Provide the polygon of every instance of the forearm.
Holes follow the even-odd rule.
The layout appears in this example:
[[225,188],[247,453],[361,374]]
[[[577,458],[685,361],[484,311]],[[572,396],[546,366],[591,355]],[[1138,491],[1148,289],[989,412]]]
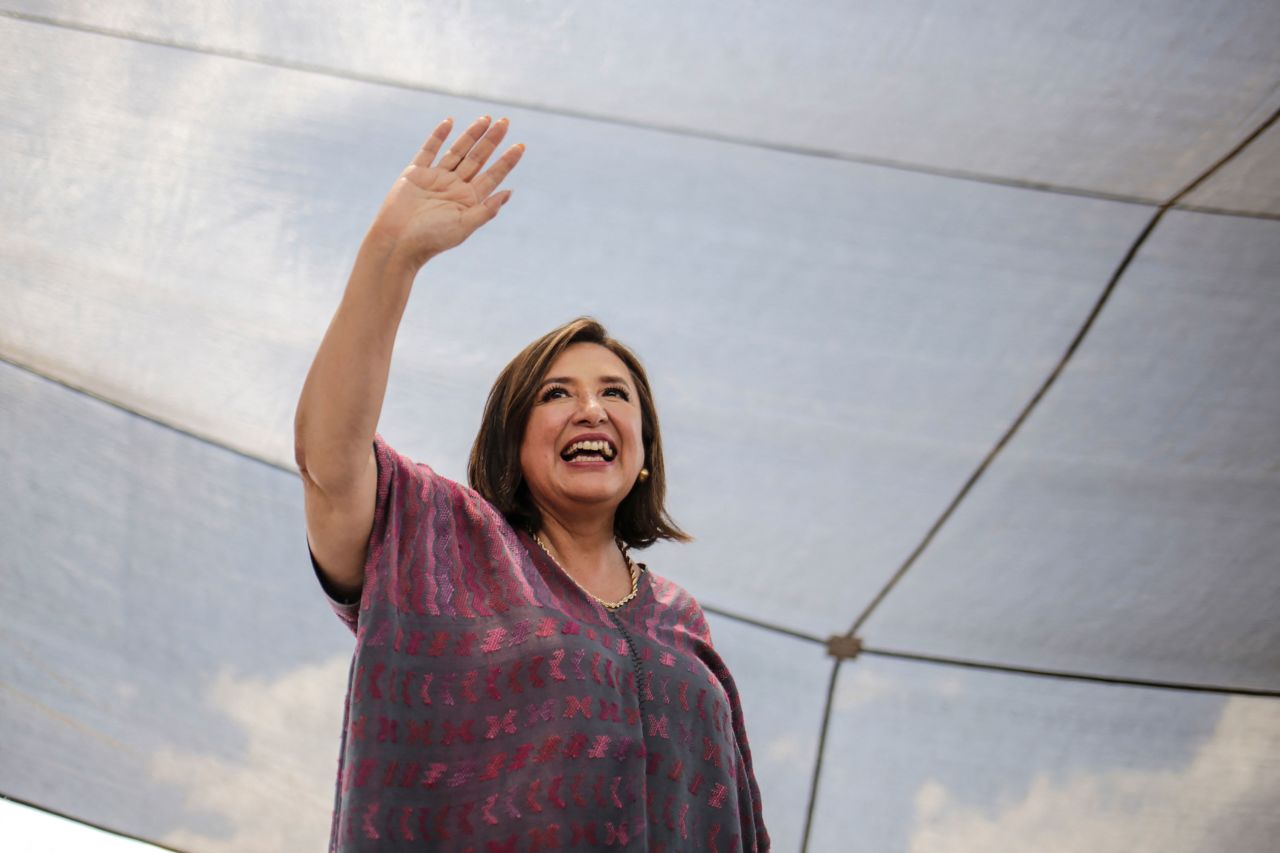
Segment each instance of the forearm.
[[347,288],[318,350],[303,387],[295,418],[295,457],[301,472],[325,494],[337,498],[352,487],[367,464],[384,397],[395,339],[417,269],[371,233],[360,248]]

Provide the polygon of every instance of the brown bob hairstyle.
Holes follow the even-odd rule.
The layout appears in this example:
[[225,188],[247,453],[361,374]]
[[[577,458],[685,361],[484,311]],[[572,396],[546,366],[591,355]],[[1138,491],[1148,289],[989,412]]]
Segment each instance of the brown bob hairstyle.
[[489,394],[478,433],[470,455],[467,475],[472,488],[500,510],[514,527],[536,532],[541,524],[541,516],[532,499],[520,465],[520,450],[537,391],[554,361],[570,345],[589,342],[607,348],[627,366],[636,387],[641,415],[645,465],[651,474],[646,481],[637,483],[616,509],[614,525],[615,536],[632,548],[645,548],[660,539],[688,542],[691,538],[674,523],[665,511],[665,476],[659,423],[649,383],[640,361],[629,348],[609,336],[605,328],[591,317],[580,317],[557,328],[526,346],[499,374]]

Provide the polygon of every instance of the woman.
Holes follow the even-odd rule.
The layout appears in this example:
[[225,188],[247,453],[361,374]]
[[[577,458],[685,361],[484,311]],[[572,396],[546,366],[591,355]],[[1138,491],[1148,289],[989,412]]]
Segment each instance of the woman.
[[481,117],[436,161],[452,124],[441,123],[391,189],[362,245],[351,278],[304,385],[296,418],[296,456],[304,485],[308,538],[320,583],[357,638],[345,710],[331,850],[431,849],[509,851],[607,847],[653,851],[769,849],[736,688],[711,643],[701,609],[688,592],[630,560],[629,548],[688,538],[665,514],[661,436],[647,378],[638,360],[594,321],[582,317],[534,341],[503,370],[490,394],[469,464],[470,490],[394,452],[376,432],[395,336],[415,275],[429,259],[458,244],[497,214],[511,192],[494,193],[524,151],[513,145],[482,173],[508,125]]

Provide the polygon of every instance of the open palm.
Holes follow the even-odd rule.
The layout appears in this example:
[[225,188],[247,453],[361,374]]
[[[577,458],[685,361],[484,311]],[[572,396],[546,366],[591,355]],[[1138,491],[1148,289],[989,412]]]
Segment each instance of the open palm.
[[448,136],[453,123],[449,118],[438,125],[410,164],[401,174],[386,197],[373,225],[373,230],[417,267],[433,256],[456,246],[482,225],[492,219],[510,196],[510,191],[493,192],[522,157],[523,145],[511,146],[486,172],[481,170],[507,132],[508,123],[504,118],[493,124],[487,116],[474,122],[436,163],[436,157]]

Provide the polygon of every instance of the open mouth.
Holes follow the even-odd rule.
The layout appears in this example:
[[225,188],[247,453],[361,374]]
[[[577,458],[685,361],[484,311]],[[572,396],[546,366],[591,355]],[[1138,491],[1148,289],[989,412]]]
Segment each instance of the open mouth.
[[563,460],[573,462],[610,462],[616,457],[617,451],[614,445],[609,440],[580,440],[569,444],[560,454]]

